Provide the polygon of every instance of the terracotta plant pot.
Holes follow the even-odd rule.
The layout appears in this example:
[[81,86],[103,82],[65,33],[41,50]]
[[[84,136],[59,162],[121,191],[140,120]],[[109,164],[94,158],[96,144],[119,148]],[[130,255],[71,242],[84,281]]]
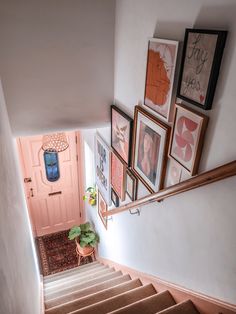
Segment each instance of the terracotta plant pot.
[[82,248],[77,240],[76,241],[77,249],[80,255],[84,256],[91,255],[91,254],[94,250],[94,248],[90,246],[87,246]]

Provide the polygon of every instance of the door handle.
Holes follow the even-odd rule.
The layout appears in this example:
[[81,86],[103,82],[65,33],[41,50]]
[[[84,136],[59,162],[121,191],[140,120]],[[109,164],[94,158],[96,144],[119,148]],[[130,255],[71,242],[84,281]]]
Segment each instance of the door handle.
[[30,196],[33,197],[34,197],[33,190],[33,188],[30,188]]
[[48,196],[59,195],[57,194],[62,194],[62,191],[56,191],[58,192],[53,192],[48,194]]

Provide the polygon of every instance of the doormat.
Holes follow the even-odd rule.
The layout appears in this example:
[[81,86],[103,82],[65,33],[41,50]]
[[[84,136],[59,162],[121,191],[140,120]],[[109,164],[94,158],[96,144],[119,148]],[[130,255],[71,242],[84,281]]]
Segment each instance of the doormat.
[[[69,230],[65,231],[59,232],[39,237],[36,238],[36,242],[38,250],[38,254],[40,258],[41,266],[41,271],[44,277],[45,276],[66,270],[71,268],[78,267],[78,259],[76,253],[76,246],[75,242],[68,239]],[[92,262],[92,257],[87,257],[82,259],[80,265],[86,264]]]

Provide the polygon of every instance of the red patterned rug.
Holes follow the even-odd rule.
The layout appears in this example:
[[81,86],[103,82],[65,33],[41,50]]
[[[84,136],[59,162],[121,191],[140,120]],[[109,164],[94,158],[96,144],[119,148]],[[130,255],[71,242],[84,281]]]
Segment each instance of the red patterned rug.
[[[51,234],[35,238],[36,240],[38,251],[40,257],[42,274],[45,276],[52,274],[78,266],[78,261],[75,249],[76,249],[75,242],[68,239],[69,230]],[[88,263],[92,261],[89,257],[82,260],[80,265]]]

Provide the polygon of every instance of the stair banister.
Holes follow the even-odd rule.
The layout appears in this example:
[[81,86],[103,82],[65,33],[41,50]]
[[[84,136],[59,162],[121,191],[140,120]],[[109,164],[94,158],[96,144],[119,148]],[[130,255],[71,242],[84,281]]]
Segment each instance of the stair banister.
[[236,175],[236,160],[218,167],[195,176],[187,180],[161,190],[155,193],[150,194],[137,200],[121,206],[102,213],[104,217],[112,216],[119,213],[133,208],[137,208],[144,205],[157,201],[161,201],[171,196],[179,194],[183,192],[197,188],[214,182],[219,181],[232,176]]

